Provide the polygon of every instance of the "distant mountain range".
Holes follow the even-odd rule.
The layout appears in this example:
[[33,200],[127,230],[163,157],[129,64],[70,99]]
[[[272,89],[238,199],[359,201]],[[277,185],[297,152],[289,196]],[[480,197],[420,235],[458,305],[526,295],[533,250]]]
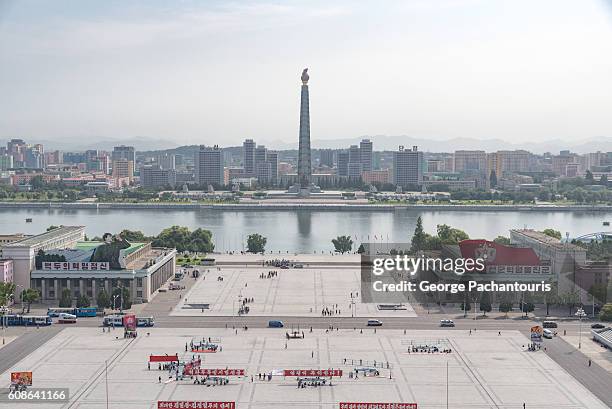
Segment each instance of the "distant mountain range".
[[[344,149],[367,138],[373,142],[375,151],[388,150],[395,150],[401,145],[407,147],[418,146],[419,150],[430,152],[452,152],[456,150],[483,150],[489,152],[504,150],[524,149],[539,154],[546,152],[557,153],[561,150],[569,150],[576,153],[584,153],[600,151],[607,152],[612,152],[612,137],[595,137],[586,139],[571,141],[556,139],[538,142],[515,143],[511,141],[499,139],[453,138],[449,139],[437,138],[426,138],[410,136],[398,136],[374,135],[340,139],[316,139],[311,141],[311,148],[316,149],[326,148],[339,149]],[[123,145],[135,146],[136,150],[141,152],[167,150],[187,146],[170,140],[138,136],[124,139],[106,137],[70,138],[59,140],[28,138],[25,142],[32,143],[42,143],[48,150],[77,151],[83,151],[89,149],[112,150],[114,146]],[[294,141],[289,142],[278,140],[255,140],[273,150],[288,150],[297,149],[297,137]]]
[[[561,150],[569,150],[576,153],[586,153],[599,151],[606,152],[612,151],[612,137],[597,137],[573,141],[555,139],[539,142],[516,143],[500,139],[477,139],[473,138],[431,139],[408,136],[398,136],[377,135],[353,138],[321,140],[311,140],[312,149],[327,148],[337,149],[347,148],[351,145],[358,144],[363,139],[367,138],[373,142],[374,150],[395,150],[401,145],[407,147],[418,146],[419,150],[430,152],[452,152],[456,150],[482,150],[489,152],[500,150],[510,150],[521,149],[540,154],[546,152],[557,153]],[[265,144],[272,149],[297,149],[297,143],[288,143],[280,141],[275,141]]]

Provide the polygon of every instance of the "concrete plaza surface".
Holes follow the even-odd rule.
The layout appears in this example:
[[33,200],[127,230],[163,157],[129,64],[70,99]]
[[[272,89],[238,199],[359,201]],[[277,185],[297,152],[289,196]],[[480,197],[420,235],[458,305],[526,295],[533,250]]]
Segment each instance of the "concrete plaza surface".
[[[321,317],[323,308],[331,311],[333,316],[344,317],[417,317],[414,309],[407,303],[404,310],[378,310],[377,304],[362,304],[359,294],[361,290],[359,264],[350,266],[342,265],[319,268],[315,267],[283,269],[275,267],[247,266],[239,266],[229,265],[199,269],[205,273],[186,294],[182,294],[180,300],[170,315],[179,316],[236,316],[241,299],[252,298],[253,302],[246,304],[250,310],[247,316],[266,316],[281,317],[286,316]],[[276,276],[267,279],[269,271],[277,272]],[[342,260],[347,258],[337,256],[336,260]],[[333,259],[332,255],[321,259]],[[263,274],[265,278],[259,278]]]
[[[607,407],[553,361],[543,351],[529,352],[522,347],[529,341],[517,331],[504,331],[501,336],[495,331],[478,331],[472,334],[462,331],[426,330],[404,332],[400,330],[375,330],[306,331],[305,339],[286,340],[284,329],[252,329],[235,331],[231,329],[141,329],[136,339],[123,339],[119,329],[104,334],[100,328],[84,328],[72,327],[64,330],[0,376],[0,387],[8,387],[10,370],[33,370],[34,387],[69,387],[71,399],[68,404],[0,404],[0,408],[53,408],[106,409],[106,366],[110,409],[155,409],[157,400],[235,401],[238,408],[310,408],[327,409],[338,408],[338,402],[415,402],[422,408],[446,408],[447,370],[448,362],[448,408],[496,408],[511,409],[544,407],[598,409]],[[159,371],[156,363],[148,370],[147,361],[150,354],[178,354],[181,359],[193,355],[185,352],[185,344],[195,338],[214,337],[223,348],[219,353],[199,354],[203,359],[202,368],[246,369],[246,377],[231,377],[228,385],[209,387],[194,384],[190,379],[176,381],[169,378],[167,371]],[[271,381],[259,381],[257,373],[269,373],[284,369],[332,369],[343,369],[343,377],[333,379],[333,386],[308,387],[298,390],[296,378],[273,376]],[[371,366],[373,361],[385,363],[378,377],[349,378],[347,373],[356,367],[349,364],[351,359]],[[410,342],[431,344],[440,339],[445,340],[452,353],[407,353],[407,346]]]

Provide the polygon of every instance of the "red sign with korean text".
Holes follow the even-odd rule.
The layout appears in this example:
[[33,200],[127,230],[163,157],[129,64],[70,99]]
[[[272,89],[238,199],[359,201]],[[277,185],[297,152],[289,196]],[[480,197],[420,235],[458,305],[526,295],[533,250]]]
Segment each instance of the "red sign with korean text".
[[179,361],[178,356],[179,355],[150,355],[149,360],[149,362],[170,362]]
[[415,403],[370,403],[344,402],[339,403],[339,409],[417,409],[417,404]]
[[185,371],[185,375],[190,375],[213,376],[245,376],[245,369],[218,369],[196,368],[192,368]]
[[158,401],[158,409],[235,409],[235,402],[217,402],[195,401]]
[[284,376],[296,376],[300,377],[305,376],[311,376],[334,377],[341,377],[343,372],[339,369],[302,369],[300,370],[284,370]]

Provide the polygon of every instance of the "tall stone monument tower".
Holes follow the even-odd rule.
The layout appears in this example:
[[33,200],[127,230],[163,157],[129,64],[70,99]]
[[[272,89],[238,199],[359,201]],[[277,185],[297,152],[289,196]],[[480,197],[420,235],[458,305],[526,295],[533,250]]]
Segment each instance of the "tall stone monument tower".
[[303,189],[308,189],[311,183],[311,175],[312,171],[311,160],[310,137],[309,99],[309,94],[308,83],[309,77],[307,68],[305,68],[302,73],[301,78],[302,83],[301,92],[300,120],[299,135],[298,169],[298,182],[302,190]]

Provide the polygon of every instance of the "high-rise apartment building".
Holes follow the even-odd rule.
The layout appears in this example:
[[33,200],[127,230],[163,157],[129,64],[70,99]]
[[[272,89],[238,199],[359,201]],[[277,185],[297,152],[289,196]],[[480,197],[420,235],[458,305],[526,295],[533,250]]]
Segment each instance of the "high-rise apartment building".
[[158,154],[156,157],[156,163],[159,167],[161,169],[168,170],[172,170],[176,169],[175,155],[165,152],[166,153]]
[[320,151],[319,149],[320,157],[320,165],[322,166],[326,166],[330,168],[332,168],[334,163],[334,150],[330,149],[321,149]]
[[245,175],[253,176],[255,173],[255,154],[256,144],[252,139],[248,139],[243,142],[243,156],[244,154],[243,162],[243,166]]
[[121,146],[117,146],[112,150],[111,158],[114,162],[115,160],[124,159],[136,163],[135,150],[134,146],[126,146],[122,145]]
[[341,151],[336,154],[337,160],[337,172],[338,176],[347,177],[348,177],[349,152],[343,151]]
[[368,172],[373,170],[373,143],[369,139],[365,139],[360,142],[359,150],[360,152],[360,159],[362,171],[366,171]]
[[278,180],[278,153],[269,151],[267,153],[266,160],[267,162],[270,166],[270,178],[269,182],[273,184],[276,184]]
[[112,176],[116,178],[133,178],[134,174],[134,162],[130,160],[124,158],[120,158],[112,161]]
[[224,183],[224,177],[222,157],[222,150],[216,145],[212,148],[201,145],[195,155],[194,161],[195,177],[195,181],[199,186],[216,185],[222,186]]
[[496,173],[498,178],[507,174],[515,174],[521,172],[528,171],[530,168],[531,153],[524,150],[516,150],[512,151],[496,151]]
[[164,169],[156,165],[148,165],[141,168],[140,175],[140,181],[143,187],[149,188],[153,188],[169,186],[174,188],[176,184],[176,171],[173,169]]
[[459,150],[454,152],[454,172],[462,173],[463,172],[485,172],[487,168],[487,155],[485,151],[477,150]]
[[398,151],[394,152],[393,161],[393,183],[397,186],[405,187],[417,185],[421,185],[423,181],[423,152],[419,151],[418,150],[417,146],[413,146],[412,150],[400,146]]

